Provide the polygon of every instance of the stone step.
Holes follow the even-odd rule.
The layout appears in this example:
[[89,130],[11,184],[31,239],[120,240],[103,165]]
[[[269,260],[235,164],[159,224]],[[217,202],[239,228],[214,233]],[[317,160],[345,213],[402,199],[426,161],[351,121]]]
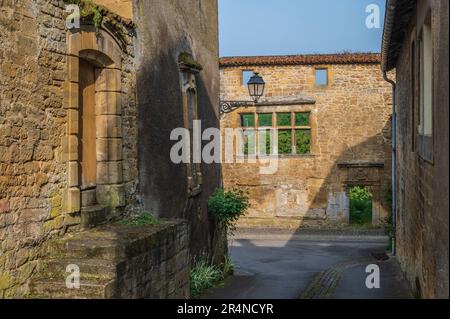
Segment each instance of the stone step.
[[83,207],[81,210],[81,224],[84,229],[88,229],[96,227],[106,223],[108,221],[106,208],[104,206],[96,205],[97,206]]
[[40,262],[38,271],[40,280],[41,279],[60,281],[64,281],[69,274],[66,270],[69,265],[74,265],[78,267],[80,272],[80,277],[82,281],[86,280],[92,283],[94,283],[98,281],[120,277],[126,272],[126,266],[125,262],[116,262],[107,260],[91,259],[86,259],[66,258],[68,259],[43,260]]
[[[64,258],[73,259],[90,259],[111,260],[115,261],[127,259],[140,255],[148,251],[149,247],[165,246],[168,238],[176,238],[176,228],[171,228],[167,230],[170,234],[159,231],[157,227],[149,227],[153,231],[143,233],[142,228],[132,228],[124,226],[114,226],[114,232],[109,231],[103,231],[102,227],[93,230],[80,233],[72,237],[69,237],[49,242],[47,248],[47,255],[53,259],[59,259]],[[175,250],[175,246],[178,242],[175,240],[170,242],[172,245],[167,246],[159,255],[153,257],[155,261],[166,258],[167,254],[171,254]]]
[[49,256],[53,258],[82,259],[88,259],[92,258],[106,260],[118,260],[124,257],[123,249],[116,243],[108,239],[91,239],[88,238],[84,239],[65,239],[53,241],[48,245]]
[[80,289],[69,289],[66,285],[65,280],[61,281],[38,280],[33,282],[30,287],[30,298],[41,299],[103,299],[114,298],[114,292],[116,288],[116,281],[108,279],[94,283],[80,281]]
[[96,188],[91,189],[83,190],[81,193],[81,203],[82,207],[88,207],[95,206],[97,203],[96,193],[97,194]]

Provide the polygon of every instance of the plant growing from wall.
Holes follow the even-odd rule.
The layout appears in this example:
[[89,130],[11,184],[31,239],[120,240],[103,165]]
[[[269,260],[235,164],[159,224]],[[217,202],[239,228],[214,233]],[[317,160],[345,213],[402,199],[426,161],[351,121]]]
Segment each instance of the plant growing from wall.
[[221,270],[217,267],[213,265],[209,265],[206,261],[203,260],[196,263],[192,269],[190,273],[190,286],[191,298],[196,298],[200,296],[204,291],[213,287],[219,283],[223,278],[223,274]]
[[159,220],[150,213],[145,211],[142,215],[125,219],[120,222],[122,225],[134,227],[135,227],[156,226],[161,224],[160,220]]
[[249,197],[245,191],[234,188],[230,190],[219,189],[215,191],[213,195],[209,198],[208,203],[208,213],[218,219],[220,226],[225,227],[229,231],[234,232],[236,228],[236,223],[240,217],[246,213],[249,206]]
[[394,229],[393,224],[393,217],[392,210],[393,204],[392,189],[389,185],[386,189],[385,194],[385,201],[389,209],[388,215],[385,219],[383,223],[383,226],[387,235],[389,236],[389,246],[386,248],[390,251],[392,250],[393,246]]
[[75,4],[79,6],[80,10],[80,15],[84,18],[92,16],[92,18],[95,28],[97,29],[100,27],[103,20],[104,10],[94,3],[93,0],[65,0],[66,3],[71,4]]
[[234,267],[230,259],[226,257],[224,262],[220,266],[210,265],[207,261],[203,259],[195,263],[191,270],[190,275],[190,290],[191,298],[197,298],[201,296],[205,291],[209,289],[220,285],[227,277],[233,273],[233,269]]
[[218,264],[222,262],[222,259],[218,260],[217,257],[220,258],[224,256],[227,258],[228,252],[227,239],[227,235],[232,235],[236,229],[236,223],[240,217],[246,213],[249,206],[249,199],[247,193],[241,190],[235,188],[230,190],[217,189],[209,199],[208,202],[208,212],[217,222],[217,226],[212,237],[212,242],[211,246],[213,251],[211,258],[212,263]]

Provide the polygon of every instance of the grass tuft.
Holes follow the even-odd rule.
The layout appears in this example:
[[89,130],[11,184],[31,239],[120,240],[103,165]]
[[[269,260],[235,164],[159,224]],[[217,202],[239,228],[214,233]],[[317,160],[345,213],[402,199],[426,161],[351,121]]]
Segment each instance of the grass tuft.
[[145,213],[139,216],[129,218],[124,220],[120,222],[122,225],[136,227],[143,227],[148,226],[159,225],[161,224],[160,220],[155,217],[151,214],[147,212],[145,212]]
[[234,266],[228,257],[225,261],[220,267],[218,266],[211,265],[204,260],[197,262],[191,270],[190,275],[190,286],[191,298],[195,299],[198,298],[207,290],[214,287],[220,286],[227,276],[232,275]]

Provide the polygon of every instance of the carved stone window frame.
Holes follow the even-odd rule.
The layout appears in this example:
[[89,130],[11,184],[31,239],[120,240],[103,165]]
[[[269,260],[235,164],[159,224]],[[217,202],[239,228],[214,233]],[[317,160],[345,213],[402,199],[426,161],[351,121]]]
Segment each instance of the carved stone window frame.
[[[316,140],[317,128],[315,107],[308,105],[303,105],[299,106],[267,106],[259,107],[253,111],[244,110],[238,113],[239,115],[237,119],[240,121],[235,126],[249,132],[248,135],[254,134],[255,154],[245,154],[237,150],[236,156],[239,158],[244,158],[257,156],[260,158],[268,158],[272,157],[283,158],[303,158],[314,157],[316,154]],[[260,136],[259,131],[270,130],[269,134],[273,134],[274,131],[285,130],[292,130],[292,154],[279,154],[278,149],[278,141],[272,138],[272,150],[271,154],[266,154],[261,151]],[[296,147],[295,130],[308,130],[310,133],[310,152],[303,154],[297,154]],[[269,127],[259,126],[258,119],[260,114],[272,114],[272,125]],[[309,126],[299,126],[295,124],[295,114],[309,114]],[[277,115],[287,113],[291,114],[291,124],[288,126],[280,126],[277,122]],[[254,114],[255,123],[253,127],[246,127],[242,126],[242,115]]]
[[[198,106],[197,82],[196,77],[202,69],[187,64],[183,62],[179,62],[180,78],[184,126],[188,131],[193,124],[189,122],[192,120],[199,120]],[[189,196],[193,197],[199,195],[202,191],[203,178],[201,170],[201,163],[194,163],[194,158],[190,155],[190,160],[187,164],[187,187]],[[194,94],[194,104],[191,109],[190,106],[190,94]],[[192,140],[202,138],[197,136],[191,136]],[[191,142],[190,148],[192,156],[193,153],[193,146]],[[192,113],[190,115],[190,109]],[[192,129],[190,134],[192,135]],[[201,162],[201,158],[198,160]]]

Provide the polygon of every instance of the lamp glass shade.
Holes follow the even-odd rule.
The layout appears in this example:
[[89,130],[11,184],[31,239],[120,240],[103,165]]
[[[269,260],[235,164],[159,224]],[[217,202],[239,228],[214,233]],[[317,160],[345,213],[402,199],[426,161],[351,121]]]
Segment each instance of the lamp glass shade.
[[259,98],[263,96],[264,92],[265,84],[264,80],[260,77],[258,73],[255,72],[253,76],[252,76],[247,84],[248,86],[249,94],[254,100],[256,103],[259,99]]

